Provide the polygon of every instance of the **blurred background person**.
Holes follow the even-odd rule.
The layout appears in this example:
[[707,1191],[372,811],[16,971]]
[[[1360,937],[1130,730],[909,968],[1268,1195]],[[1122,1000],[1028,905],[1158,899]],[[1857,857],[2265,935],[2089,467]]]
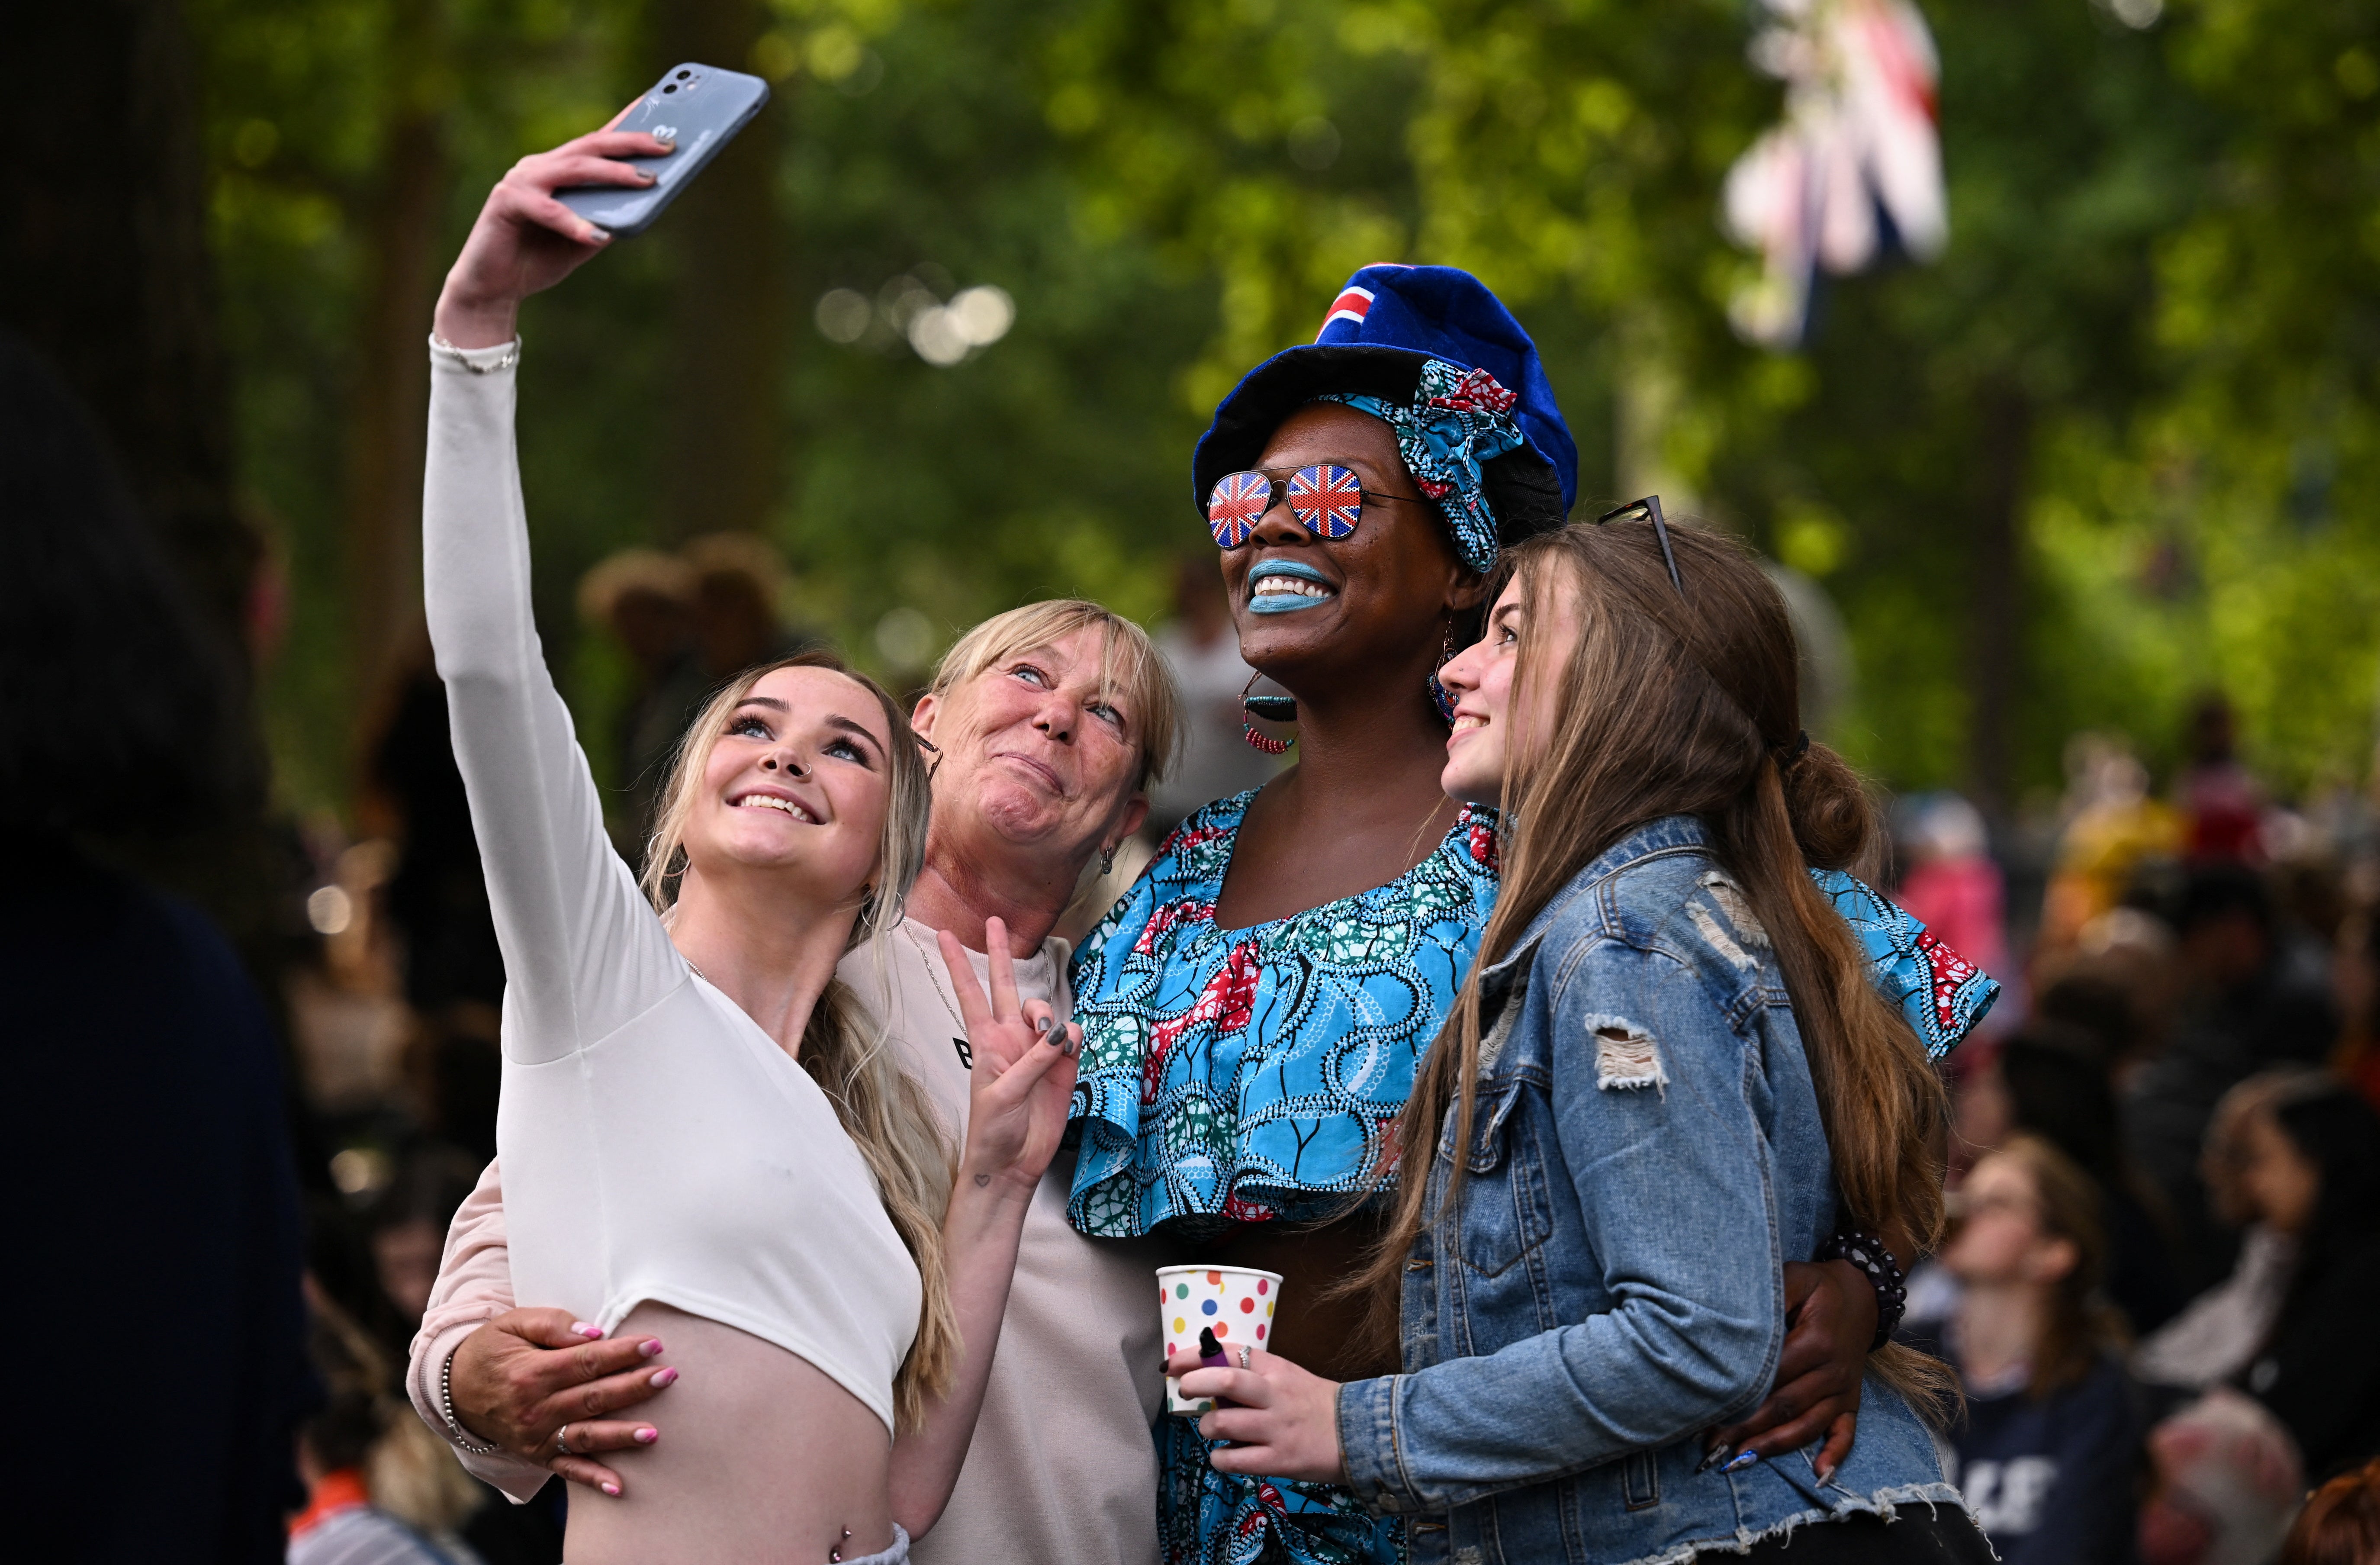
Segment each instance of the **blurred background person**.
[[[6,1140],[6,1177],[27,1223],[19,1252],[45,1278],[72,1289],[72,1306],[47,1310],[14,1378],[30,1428],[11,1445],[13,1477],[49,1525],[73,1529],[74,1544],[52,1557],[106,1561],[258,1561],[280,1557],[283,1514],[298,1501],[292,1435],[313,1390],[304,1360],[298,1197],[290,1158],[279,1049],[264,1005],[224,937],[197,910],[142,883],[143,843],[205,824],[234,785],[237,738],[230,685],[85,414],[21,343],[0,335],[0,808],[39,887],[0,900],[0,1044],[19,1112]],[[203,1407],[136,1476],[99,1454],[123,1446],[128,1418],[154,1406],[163,1383],[176,1406]],[[157,1355],[127,1345],[155,1341],[163,1321],[173,1334],[164,1383]]]
[[[684,559],[654,550],[631,548],[608,556],[582,576],[577,598],[582,620],[609,633],[627,655],[631,681],[609,737],[613,785],[626,795],[615,813],[613,839],[632,866],[640,862],[662,777],[680,734],[715,681],[705,674],[695,649],[696,571]],[[442,745],[447,769],[453,770],[451,751]]]
[[2322,954],[2284,929],[2262,876],[2244,865],[2218,861],[2192,867],[2173,915],[2181,989],[2166,1045],[2128,1083],[2123,1103],[2124,1128],[2133,1159],[2164,1196],[2176,1225],[2183,1282],[2193,1292],[2215,1283],[2229,1271],[2237,1240],[2214,1213],[2199,1170],[2201,1153],[2216,1105],[2227,1090],[2259,1071],[2291,1063],[2319,1065],[2329,1057],[2339,1032]]
[[692,622],[695,645],[707,690],[754,664],[792,655],[824,639],[814,632],[786,624],[783,611],[791,589],[790,575],[780,553],[763,540],[750,533],[722,532],[699,537],[686,544],[680,553],[693,572]]
[[[1905,868],[1894,899],[1948,944],[1989,974],[2017,976],[2009,955],[2004,875],[1990,856],[1985,821],[1974,806],[1956,793],[1945,791],[1912,796],[1896,808],[1896,837]],[[1978,1028],[1978,1042],[2008,1028],[2022,1013],[2022,994],[2009,993]]]
[[298,1431],[298,1462],[306,1485],[306,1505],[289,1523],[287,1565],[491,1565],[453,1529],[480,1505],[479,1486],[462,1472],[443,1445],[391,1395],[390,1361],[376,1343],[324,1294],[310,1292],[310,1356],[326,1389],[325,1400]]
[[2242,1176],[2251,1157],[2247,1124],[2286,1098],[2325,1086],[2322,1074],[2301,1067],[2260,1074],[2235,1086],[2220,1100],[2209,1125],[2201,1171],[2216,1217],[2241,1235],[2234,1268],[2222,1282],[2200,1293],[2173,1319],[2141,1341],[2131,1361],[2134,1376],[2152,1386],[2199,1390],[2228,1380],[2245,1369],[2271,1332],[2296,1256],[2295,1239],[2273,1223]]
[[2147,1441],[2152,1471],[2150,1489],[2142,1510],[2138,1533],[2141,1565],[2270,1565],[2305,1491],[2303,1470],[2288,1430],[2262,1405],[2230,1387],[2217,1387],[2153,1429]]
[[2133,1559],[2134,1478],[2142,1425],[2120,1357],[2124,1326],[2099,1293],[2107,1255],[2099,1216],[2100,1190],[2090,1175],[2041,1136],[2017,1133],[1976,1164],[1958,1194],[1956,1229],[1941,1252],[1941,1264],[1961,1284],[1961,1297],[1937,1347],[1960,1374],[1967,1396],[1964,1414],[1950,1430],[1958,1485],[2005,1565],[2090,1565]]
[[2088,924],[2116,906],[2143,862],[2171,855],[2180,844],[2181,829],[2172,810],[2151,795],[2149,773],[2123,739],[2085,732],[2068,741],[2065,758],[2068,784],[2050,878],[2045,892],[2039,939],[2044,949],[2056,952],[2073,945]]
[[2380,1113],[2345,1086],[2334,1084],[2279,1099],[2245,1119],[2247,1155],[2240,1179],[2263,1219],[2295,1242],[2296,1255],[2273,1327],[2240,1383],[2280,1419],[2296,1441],[2308,1477],[2316,1482],[2380,1455]]
[[2263,788],[2236,756],[2236,719],[2229,701],[2217,692],[2203,696],[2192,710],[2188,740],[2189,759],[2178,782],[2176,795],[2183,824],[2183,848],[2190,859],[2261,863],[2265,855],[2259,831],[2267,802]]
[[1183,694],[1184,742],[1174,771],[1155,791],[1146,831],[1154,842],[1196,808],[1262,784],[1279,769],[1279,760],[1247,744],[1243,725],[1247,717],[1240,702],[1255,672],[1243,661],[1220,569],[1212,556],[1187,555],[1177,560],[1173,578],[1173,616],[1152,636]]
[[2313,1492],[2291,1526],[2281,1551],[2280,1565],[2380,1565],[2380,1461],[2327,1480]]
[[2115,1093],[2092,1036],[2056,1022],[2037,1021],[2010,1037],[1961,1089],[1958,1100],[1959,1155],[1971,1159],[1986,1157],[2018,1133],[2033,1134],[2055,1148],[2091,1181],[2104,1251],[2103,1280],[2107,1293],[2133,1334],[2154,1330],[2174,1316],[2184,1301],[2176,1275],[2170,1225],[2157,1193],[2129,1161],[2121,1136]]

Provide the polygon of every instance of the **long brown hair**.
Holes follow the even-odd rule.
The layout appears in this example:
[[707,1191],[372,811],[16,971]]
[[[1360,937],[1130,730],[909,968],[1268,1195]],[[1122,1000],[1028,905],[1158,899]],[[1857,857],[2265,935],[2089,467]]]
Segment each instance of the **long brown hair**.
[[[808,1017],[797,1062],[820,1087],[876,1180],[886,1213],[919,1270],[923,1295],[917,1334],[894,1382],[896,1422],[905,1429],[921,1425],[927,1402],[950,1389],[962,1342],[950,1294],[941,1229],[955,1171],[955,1158],[932,1101],[894,1059],[880,1025],[871,1028],[848,988],[838,979],[831,981]],[[657,911],[668,915],[687,863],[682,842],[711,751],[735,710],[764,675],[788,668],[818,668],[845,675],[874,697],[888,724],[889,795],[874,879],[857,912],[845,950],[882,937],[903,922],[906,897],[922,866],[929,822],[930,778],[909,722],[887,691],[829,651],[810,650],[747,670],[722,686],[688,726],[664,788],[641,880]]]
[[[1910,1025],[1871,986],[1867,960],[1848,925],[1811,882],[1806,867],[1852,867],[1870,852],[1877,830],[1872,805],[1848,764],[1821,744],[1803,749],[1796,648],[1782,598],[1742,547],[1708,529],[1669,528],[1685,593],[1674,587],[1650,523],[1568,526],[1515,546],[1499,564],[1488,601],[1517,579],[1527,602],[1512,710],[1550,679],[1558,716],[1548,734],[1514,734],[1507,747],[1502,886],[1474,967],[1421,1070],[1400,1127],[1399,1185],[1384,1242],[1355,1286],[1371,1290],[1375,1327],[1392,1326],[1409,1248],[1438,1216],[1426,1200],[1432,1157],[1451,1114],[1458,1147],[1470,1143],[1481,1046],[1479,977],[1586,865],[1633,828],[1670,814],[1695,814],[1711,830],[1713,856],[1733,876],[1776,952],[1808,1058],[1840,1192],[1858,1226],[1929,1248],[1941,1230],[1944,1092]],[[1890,1344],[1869,1363],[1922,1407],[1937,1403],[1950,1381],[1936,1361]],[[1580,634],[1566,650],[1548,639],[1561,593],[1574,594]],[[1452,1210],[1464,1160],[1456,1159],[1444,1210]]]

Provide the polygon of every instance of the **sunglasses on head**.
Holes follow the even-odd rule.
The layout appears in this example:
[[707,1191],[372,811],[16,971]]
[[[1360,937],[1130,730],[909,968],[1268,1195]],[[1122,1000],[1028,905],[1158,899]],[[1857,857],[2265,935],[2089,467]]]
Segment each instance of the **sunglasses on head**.
[[1283,479],[1256,469],[1225,475],[1211,489],[1206,514],[1218,547],[1229,551],[1247,543],[1263,516],[1284,498],[1294,518],[1314,537],[1333,540],[1347,538],[1355,531],[1365,501],[1421,503],[1418,497],[1368,492],[1353,468],[1326,464],[1299,467]]
[[1596,518],[1596,526],[1616,521],[1649,520],[1653,526],[1670,577],[1681,597],[1685,596],[1663,516],[1661,503],[1658,495],[1650,495],[1609,511]]

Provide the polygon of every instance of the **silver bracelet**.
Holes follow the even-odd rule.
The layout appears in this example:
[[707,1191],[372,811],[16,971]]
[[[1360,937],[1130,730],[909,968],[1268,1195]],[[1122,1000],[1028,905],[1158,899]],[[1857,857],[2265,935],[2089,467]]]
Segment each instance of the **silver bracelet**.
[[446,357],[472,373],[486,374],[512,369],[519,360],[521,341],[517,335],[508,343],[500,346],[503,350],[500,357],[492,361],[482,362],[470,356],[486,349],[466,350],[447,341],[434,331],[428,339],[432,351]]
[[461,1426],[455,1412],[451,1389],[452,1364],[455,1353],[459,1351],[459,1342],[456,1349],[449,1353],[442,1363],[440,1381],[440,1409],[450,1440],[466,1453],[483,1456],[498,1453],[502,1448],[494,1444],[483,1444],[475,1440]]

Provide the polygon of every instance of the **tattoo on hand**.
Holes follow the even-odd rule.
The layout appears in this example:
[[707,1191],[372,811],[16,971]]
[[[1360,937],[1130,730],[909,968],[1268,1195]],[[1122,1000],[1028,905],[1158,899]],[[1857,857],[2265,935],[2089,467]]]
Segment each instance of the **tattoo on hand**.
[[987,1173],[978,1173],[974,1178],[974,1182],[978,1187],[987,1187],[991,1177]]

